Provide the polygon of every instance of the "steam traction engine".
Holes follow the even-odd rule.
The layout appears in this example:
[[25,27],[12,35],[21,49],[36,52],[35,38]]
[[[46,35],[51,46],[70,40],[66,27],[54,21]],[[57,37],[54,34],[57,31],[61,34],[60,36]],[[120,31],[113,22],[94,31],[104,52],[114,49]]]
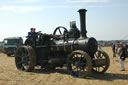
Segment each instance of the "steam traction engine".
[[[70,25],[71,29],[68,31],[65,27],[61,26],[57,27],[54,31],[52,35],[46,34],[39,32],[32,33],[32,35],[28,36],[23,46],[19,47],[16,52],[15,59],[15,63],[18,70],[25,71],[31,71],[35,68],[34,67],[38,65],[41,66],[41,69],[48,69],[46,70],[54,69],[57,67],[61,67],[66,66],[67,68],[67,69],[72,76],[79,77],[86,77],[89,73],[94,72],[99,73],[103,73],[108,69],[110,62],[109,57],[105,52],[101,50],[97,50],[98,46],[96,39],[92,37],[90,38],[89,39],[86,35],[87,31],[86,30],[85,19],[86,11],[88,10],[82,9],[81,9],[78,11],[80,15],[80,32],[77,28],[74,21]],[[61,34],[57,34],[58,31]],[[63,33],[62,31],[63,29]]]

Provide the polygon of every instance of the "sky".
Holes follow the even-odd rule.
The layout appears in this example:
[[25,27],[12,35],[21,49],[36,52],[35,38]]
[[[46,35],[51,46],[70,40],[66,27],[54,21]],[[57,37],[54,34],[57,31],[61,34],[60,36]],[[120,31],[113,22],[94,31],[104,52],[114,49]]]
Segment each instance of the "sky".
[[63,26],[67,28],[68,30],[70,29],[69,22],[72,21],[76,21],[76,25],[80,30],[80,25],[79,14],[77,11],[82,8],[88,10],[86,14],[86,20],[87,36],[96,38],[98,40],[122,40],[120,39],[128,40],[128,0],[0,0],[0,41],[7,37],[11,37],[18,36],[25,37],[30,29],[32,27],[36,28],[36,31],[42,31],[42,33],[52,34],[55,28],[59,26]]

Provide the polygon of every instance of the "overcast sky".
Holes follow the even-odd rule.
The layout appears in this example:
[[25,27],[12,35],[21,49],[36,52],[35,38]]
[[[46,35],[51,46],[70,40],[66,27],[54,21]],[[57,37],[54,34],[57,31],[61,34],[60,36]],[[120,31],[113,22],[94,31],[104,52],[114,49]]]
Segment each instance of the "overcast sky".
[[80,28],[79,25],[79,15],[77,11],[81,8],[84,8],[88,10],[87,12],[86,21],[87,21],[86,25],[88,33],[87,32],[88,37],[94,37],[98,40],[113,40],[128,39],[128,0],[0,0],[0,41],[7,37],[20,36],[24,37],[25,36],[26,36],[31,27],[33,27],[37,29],[37,31],[41,31],[44,33],[52,34],[55,28],[59,26],[65,26],[69,31],[69,22],[72,21],[76,21],[77,27]]

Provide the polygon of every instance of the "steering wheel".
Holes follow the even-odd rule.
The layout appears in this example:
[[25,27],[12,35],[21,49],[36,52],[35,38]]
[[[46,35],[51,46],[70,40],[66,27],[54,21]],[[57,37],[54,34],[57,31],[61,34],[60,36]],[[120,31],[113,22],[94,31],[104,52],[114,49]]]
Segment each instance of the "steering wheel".
[[[53,35],[57,35],[57,32],[59,32],[59,36],[64,38],[64,39],[68,38],[68,31],[65,27],[61,26],[58,27],[54,30]],[[62,30],[63,30],[63,31],[62,32]]]

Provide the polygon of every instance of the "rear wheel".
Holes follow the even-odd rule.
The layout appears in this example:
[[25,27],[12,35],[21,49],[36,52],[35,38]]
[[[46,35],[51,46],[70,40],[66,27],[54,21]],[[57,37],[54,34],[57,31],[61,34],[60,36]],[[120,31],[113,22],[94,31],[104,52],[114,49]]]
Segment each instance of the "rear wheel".
[[15,55],[15,63],[18,70],[25,71],[32,71],[34,68],[36,64],[36,55],[34,49],[30,46],[22,46],[18,48]]
[[67,63],[67,69],[71,74],[72,76],[79,77],[85,77],[91,72],[92,68],[92,62],[90,57],[86,52],[79,50],[75,51],[74,51],[68,56]]

